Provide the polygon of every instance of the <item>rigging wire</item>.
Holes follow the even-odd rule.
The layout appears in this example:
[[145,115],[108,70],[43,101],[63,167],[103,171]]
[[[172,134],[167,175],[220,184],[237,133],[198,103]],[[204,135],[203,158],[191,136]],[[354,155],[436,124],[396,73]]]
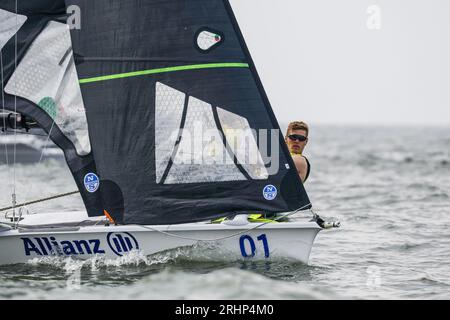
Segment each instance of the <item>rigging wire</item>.
[[[9,208],[13,210],[13,220],[19,222],[15,216],[16,207],[22,206],[17,204],[16,187],[16,175],[17,135],[18,133],[27,134],[17,130],[13,130],[14,142],[13,153],[12,176],[13,174],[12,185],[12,206]],[[51,127],[47,135],[40,135],[42,136],[46,136],[46,140],[43,148],[40,155],[37,165],[41,164],[45,153],[48,147],[48,143],[53,129],[54,127],[55,121],[54,118]],[[18,51],[18,32],[16,32],[14,38],[15,38],[14,69],[14,73],[17,69]],[[2,94],[3,112],[5,112],[4,94],[3,63],[3,58],[1,62],[2,72]],[[15,0],[16,26],[17,28],[19,26],[18,19],[18,0]],[[17,96],[15,93],[14,98],[14,113],[18,114],[17,113]],[[5,141],[6,154],[8,169],[10,170],[9,158],[8,155],[6,142]],[[17,77],[14,77],[14,87],[16,93],[17,91]],[[36,203],[42,201],[31,201],[31,203]],[[24,199],[27,199],[28,195],[26,193]],[[25,205],[30,202],[24,202]],[[27,188],[27,192],[31,189]],[[52,199],[53,197],[48,198]]]
[[[14,134],[14,142],[13,165],[13,191],[12,195],[13,215],[14,220],[15,218],[16,196],[16,148],[17,136],[15,132]],[[15,43],[14,66],[14,72],[16,72],[17,68],[17,53],[18,55],[17,46],[18,48],[17,42],[18,40],[17,35],[17,31],[14,36],[15,38]],[[16,29],[18,26],[18,0],[15,0],[15,9]],[[17,113],[17,96],[18,95],[14,94],[14,112]],[[14,77],[14,81],[15,93],[17,93],[17,77]]]
[[[50,136],[54,127],[55,122],[54,118],[50,129],[47,135],[47,137],[44,146],[41,151],[40,157],[38,162],[37,165],[38,167],[42,162],[42,160],[44,156],[44,154],[47,149],[49,143]],[[43,202],[48,199],[49,200],[56,198],[58,198],[61,196],[55,196],[57,197],[53,197],[45,198],[44,201],[37,201],[25,202],[25,204],[24,205],[36,203],[41,202]],[[31,188],[27,188],[27,190],[25,193],[24,199],[27,199],[29,195],[29,190],[30,192]],[[16,225],[15,227],[17,228],[20,221],[20,219],[16,219],[13,221],[16,221]],[[69,193],[61,195],[64,196],[69,195],[74,193]],[[15,218],[14,214],[12,218]]]
[[47,135],[46,140],[44,146],[44,147],[41,152],[40,159],[39,157],[38,166],[41,163],[45,152],[49,144],[50,136],[53,130],[55,122],[55,120],[53,120],[51,127],[48,134]]
[[[4,83],[4,75],[3,56],[3,52],[0,51],[0,61],[1,81],[2,101],[2,109],[4,113],[5,111],[5,104]],[[11,175],[12,177],[11,168],[9,162],[8,146],[6,141],[4,141],[6,163],[8,174],[8,181],[11,182]],[[4,131],[1,135],[6,135]],[[5,119],[3,119],[5,126]]]
[[[74,191],[66,193],[56,195],[44,198],[31,201],[22,203],[21,204],[17,204],[18,207],[26,206],[32,204],[34,204],[51,200],[68,196],[72,195],[77,194],[79,193],[78,189],[77,191]],[[12,209],[13,207],[11,206],[6,207],[0,208],[0,212]]]
[[[167,235],[171,237],[194,241],[205,242],[211,242],[223,240],[235,237],[248,232],[259,229],[263,226],[274,222],[270,221],[269,222],[265,222],[258,224],[254,227],[245,229],[233,234],[226,236],[217,238],[209,239],[201,239],[197,238],[180,236],[170,232],[166,231],[159,230],[153,227],[142,225],[139,227],[149,230],[158,232]],[[311,207],[311,203],[310,203],[296,210],[275,218],[274,221],[277,221],[288,217],[299,212],[304,211],[313,211],[305,208]],[[183,232],[187,232],[184,229]]]
[[[3,58],[3,54],[4,53],[0,52],[0,59],[1,79],[1,84],[2,104],[2,112],[5,113],[6,113],[5,107],[5,103],[4,84],[4,73]],[[10,175],[10,170],[8,152],[8,147],[6,143],[7,142],[4,143],[5,149],[6,162],[8,169]],[[4,117],[3,122],[3,126],[6,127],[6,120]],[[6,135],[6,131],[2,131],[3,135]]]

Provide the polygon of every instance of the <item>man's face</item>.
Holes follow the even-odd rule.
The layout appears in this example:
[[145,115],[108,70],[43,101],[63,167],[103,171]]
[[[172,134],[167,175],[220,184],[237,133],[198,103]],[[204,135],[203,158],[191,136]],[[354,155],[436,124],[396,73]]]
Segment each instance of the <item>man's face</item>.
[[[286,138],[286,141],[289,151],[294,154],[301,154],[303,151],[308,141],[307,136],[307,134],[305,130],[291,130],[289,134]],[[299,141],[299,139],[292,139],[294,138],[298,138],[300,137],[304,137],[307,139],[303,141]],[[292,138],[289,137],[291,136]]]

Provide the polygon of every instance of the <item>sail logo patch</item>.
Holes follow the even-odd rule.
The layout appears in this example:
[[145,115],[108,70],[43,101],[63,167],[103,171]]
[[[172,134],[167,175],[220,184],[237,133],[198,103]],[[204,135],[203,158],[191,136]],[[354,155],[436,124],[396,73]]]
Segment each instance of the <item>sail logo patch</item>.
[[107,234],[107,242],[111,250],[118,256],[122,256],[124,254],[133,250],[139,250],[139,245],[137,241],[134,236],[127,232],[118,233],[116,232],[112,232]]
[[97,175],[93,173],[88,173],[84,178],[84,185],[87,191],[91,193],[93,193],[97,191],[99,187],[100,183],[100,181]]
[[275,199],[277,195],[277,189],[275,186],[271,185],[268,185],[264,187],[263,191],[263,195],[265,199],[270,201]]

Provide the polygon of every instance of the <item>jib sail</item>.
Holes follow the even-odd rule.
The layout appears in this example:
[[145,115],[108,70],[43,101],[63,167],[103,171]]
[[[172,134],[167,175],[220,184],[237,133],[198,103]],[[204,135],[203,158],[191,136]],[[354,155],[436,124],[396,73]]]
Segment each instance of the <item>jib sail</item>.
[[90,216],[103,215],[103,205],[99,196],[85,188],[85,180],[90,178],[89,174],[96,171],[95,164],[92,153],[84,105],[74,61],[70,31],[66,22],[67,18],[66,7],[64,1],[47,0],[27,1],[2,0],[0,4],[0,30],[2,109],[18,112],[32,117],[49,135],[52,140],[64,150],[69,167],[72,172]]

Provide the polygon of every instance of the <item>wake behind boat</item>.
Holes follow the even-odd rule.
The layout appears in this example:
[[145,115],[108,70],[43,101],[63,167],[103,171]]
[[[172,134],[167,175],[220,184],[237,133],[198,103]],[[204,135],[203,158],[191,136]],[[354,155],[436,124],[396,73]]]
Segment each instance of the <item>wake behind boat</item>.
[[[2,108],[32,119],[63,152],[86,208],[86,212],[26,215],[16,200],[20,195],[12,195],[13,203],[0,228],[0,264],[19,263],[37,257],[52,255],[69,256],[84,259],[94,255],[120,256],[135,249],[148,254],[205,242],[214,243],[214,247],[235,257],[254,259],[291,258],[307,263],[314,239],[321,228],[337,226],[309,213],[312,206],[281,134],[279,126],[229,3],[225,0],[184,1],[178,0],[162,1],[110,0],[101,2],[88,0],[41,0],[16,7],[14,0],[5,0],[0,5],[0,49],[2,53]],[[307,218],[303,223],[293,218],[299,214]],[[73,13],[67,21],[68,8]]]

